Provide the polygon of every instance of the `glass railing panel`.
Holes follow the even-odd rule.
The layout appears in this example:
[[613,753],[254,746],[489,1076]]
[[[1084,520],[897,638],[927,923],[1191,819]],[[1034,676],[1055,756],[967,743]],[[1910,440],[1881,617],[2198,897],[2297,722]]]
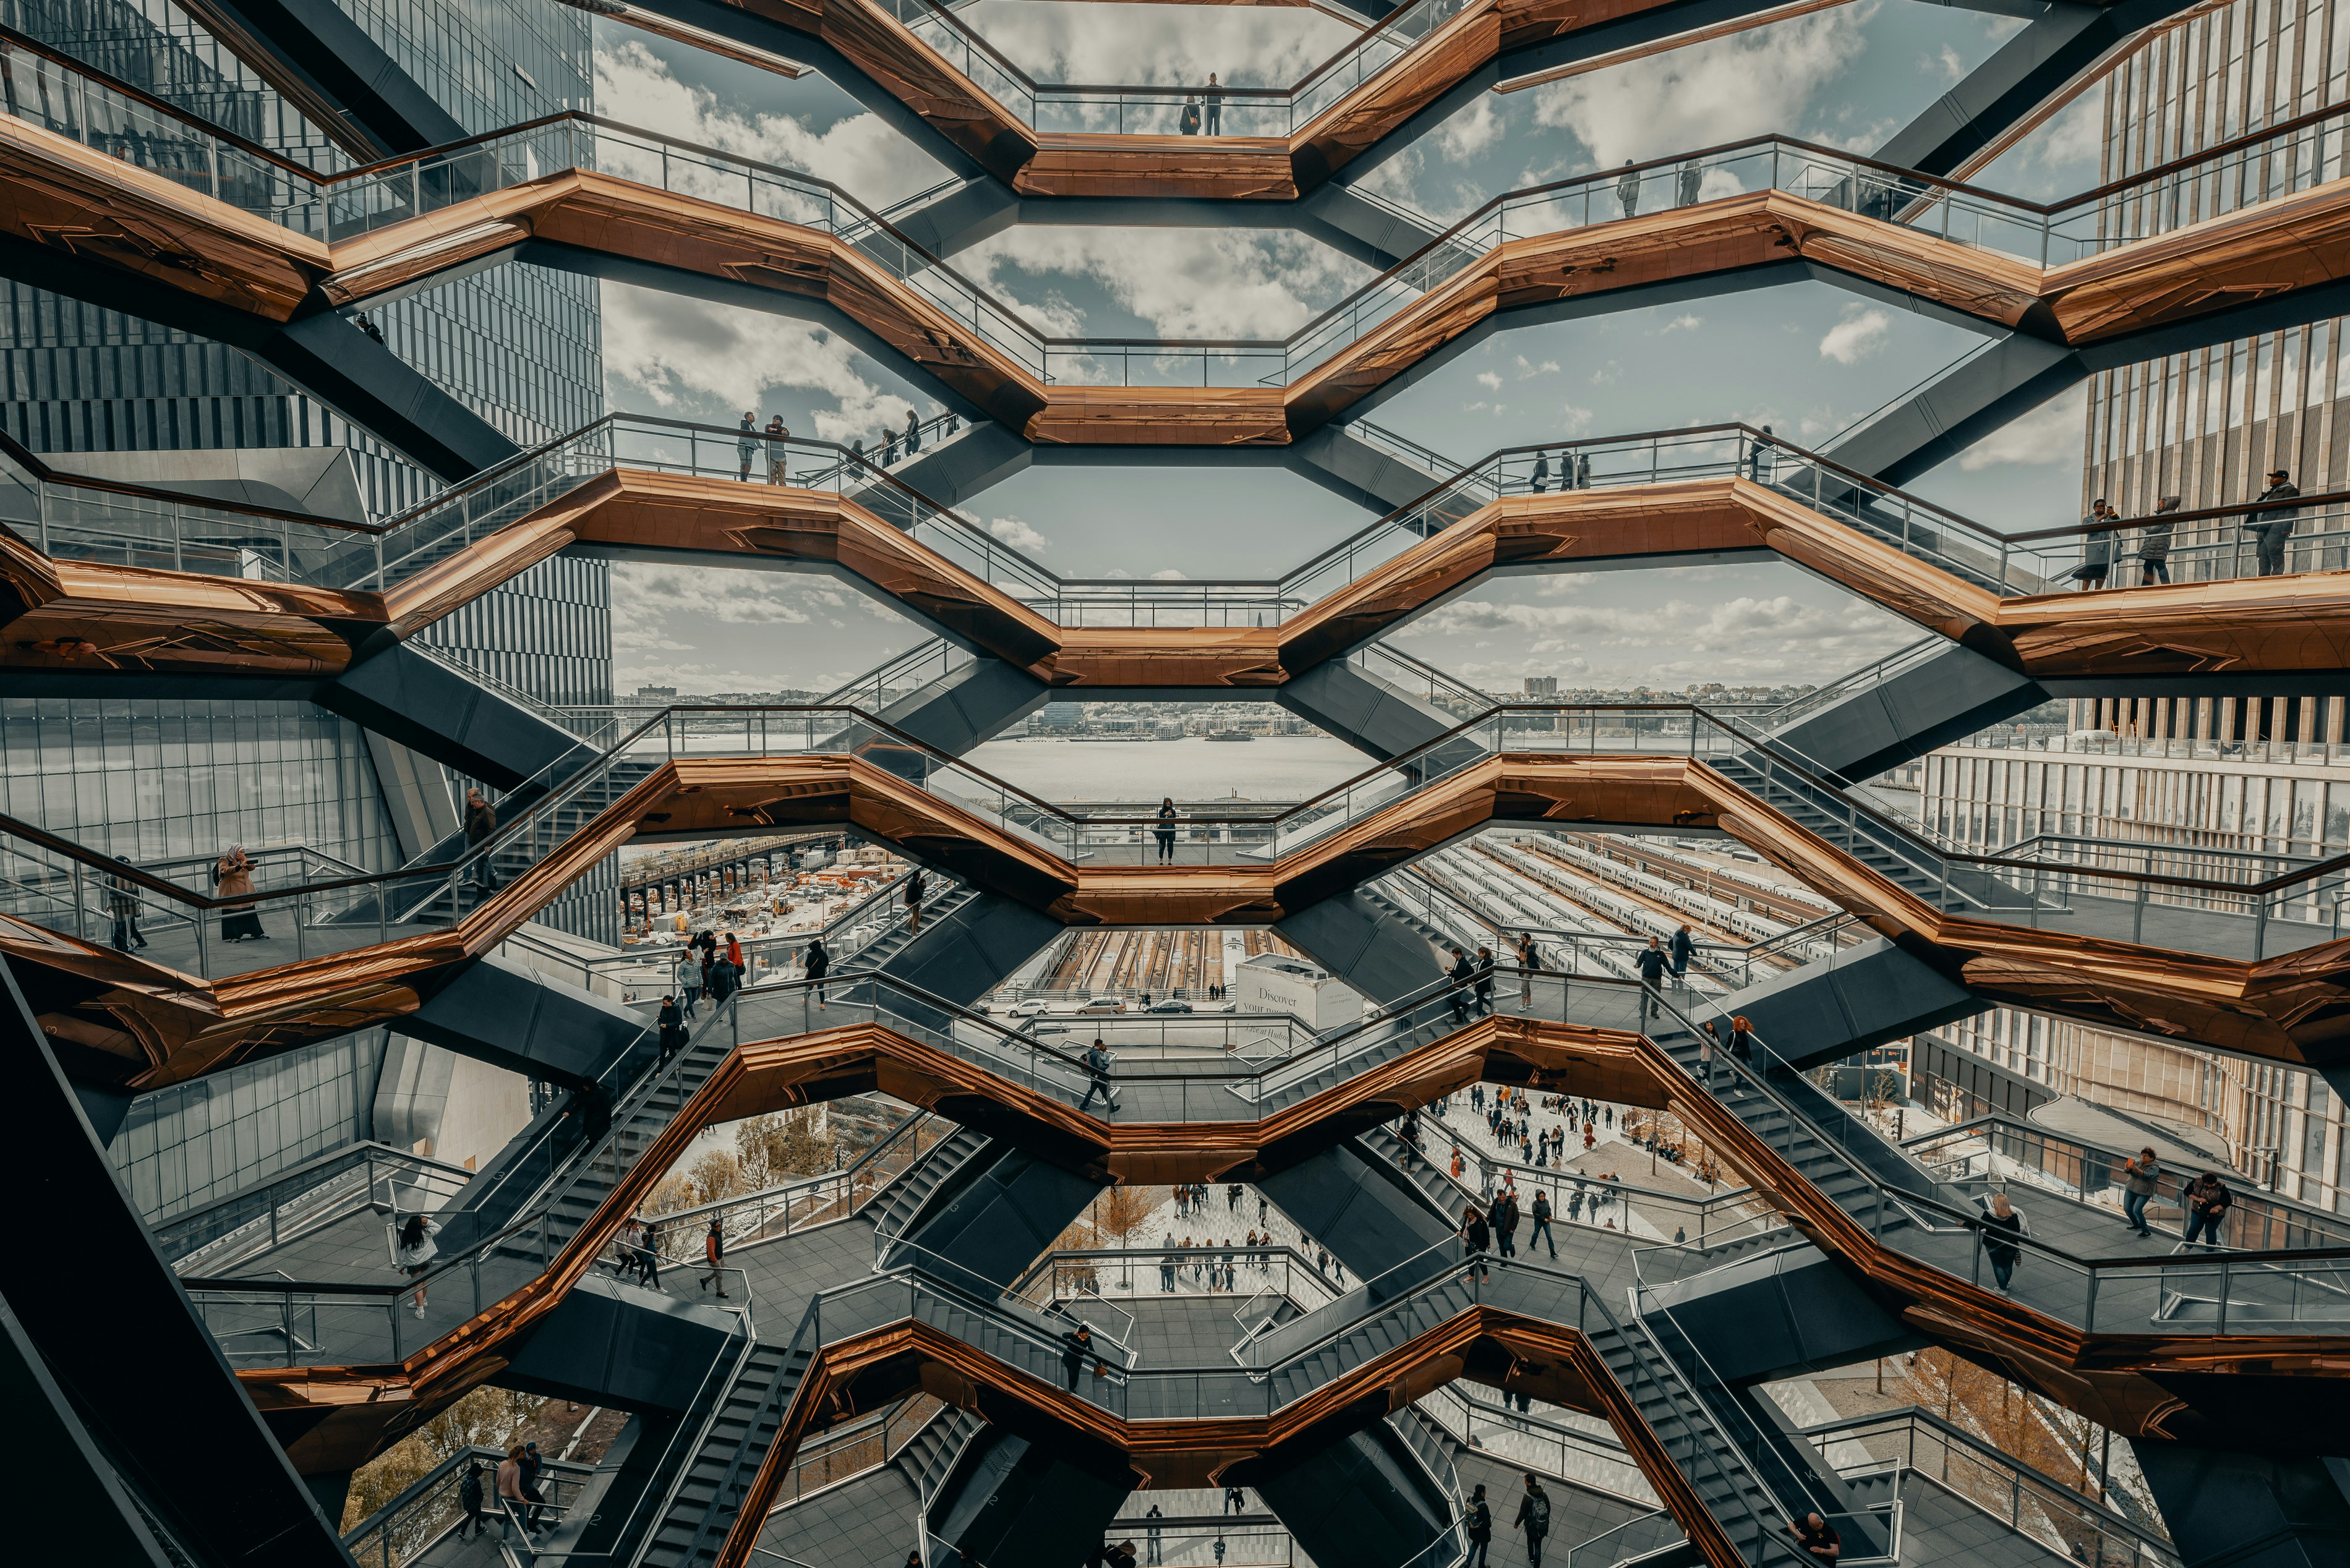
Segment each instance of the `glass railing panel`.
[[876,714],[886,712],[891,704],[974,660],[975,656],[941,637],[920,645],[826,696],[827,705],[859,708]]
[[2117,192],[2063,209],[2052,217],[2049,265],[2061,265],[2242,210],[2342,177],[2345,122],[2335,119],[2282,131],[2235,150],[2168,171]]
[[286,223],[307,199],[307,183],[268,160],[38,55],[13,50],[0,67],[6,78],[5,109],[12,117],[81,144],[107,157],[159,176],[192,192],[224,202],[272,222]]
[[[1925,1412],[1911,1411],[1807,1429],[1804,1435],[1849,1477],[1906,1470],[1930,1480],[2065,1556],[2110,1568],[2178,1568],[2176,1548],[2065,1485],[2041,1475],[1986,1444],[1947,1427]],[[1856,1449],[1869,1456],[1865,1461],[1850,1459]]]
[[1635,1518],[1568,1548],[1565,1556],[1566,1568],[1614,1568],[1664,1551],[1686,1540],[1685,1532],[1670,1513],[1660,1510]]
[[[2229,580],[2262,575],[2259,542],[2250,531],[2251,524],[2284,520],[2284,514],[2270,513],[2194,519],[2168,526],[2146,517],[2102,533],[2016,542],[2011,550],[2045,586],[2035,591],[2060,592],[2077,587],[2076,570],[2085,566],[2105,566],[2112,587],[2138,587],[2148,581],[2145,561],[2151,555],[2161,566],[2153,580],[2183,583]],[[2284,542],[2282,569],[2285,574],[2339,570],[2350,565],[2350,507],[2320,504],[2298,509]]]
[[295,520],[187,504],[157,495],[128,494],[63,483],[47,483],[26,489],[34,515],[24,527],[26,537],[50,556],[105,565],[268,580],[304,580],[307,562],[365,536]]
[[463,1187],[470,1173],[414,1155],[370,1143],[322,1160],[251,1191],[238,1194],[155,1228],[158,1248],[178,1272],[217,1275],[231,1272],[243,1261],[344,1215],[366,1207],[399,1212],[434,1211]]
[[608,472],[615,460],[615,429],[609,421],[601,421],[569,438],[389,523],[380,538],[351,538],[332,556],[309,568],[307,580],[340,587],[365,587],[381,591],[424,572],[458,552],[530,515],[587,481]]

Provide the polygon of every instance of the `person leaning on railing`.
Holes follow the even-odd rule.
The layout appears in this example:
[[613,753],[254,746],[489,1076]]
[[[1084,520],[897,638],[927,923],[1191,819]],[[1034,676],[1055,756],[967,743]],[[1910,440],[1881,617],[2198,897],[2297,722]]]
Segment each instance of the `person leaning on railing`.
[[2166,585],[2171,581],[2167,563],[2176,524],[2166,520],[2182,506],[2183,496],[2170,495],[2161,498],[2155,511],[2141,528],[2138,542],[2138,556],[2141,566],[2141,586],[2150,586],[2158,581]]
[[1840,1560],[1841,1540],[1837,1532],[1818,1512],[1812,1512],[1787,1525],[1787,1532],[1795,1538],[1800,1550],[1814,1563],[1833,1565]]
[[[2285,570],[2287,542],[2298,518],[2299,508],[2288,506],[2246,513],[2243,527],[2255,541],[2259,576],[2282,576]],[[2281,468],[2267,473],[2268,484],[2255,501],[2268,503],[2298,497],[2300,492],[2290,481],[2289,472]]]
[[2199,1241],[2214,1249],[2220,1247],[2225,1217],[2233,1201],[2233,1194],[2214,1170],[2206,1169],[2184,1187],[2181,1197],[2186,1218],[2182,1246],[2196,1246]]

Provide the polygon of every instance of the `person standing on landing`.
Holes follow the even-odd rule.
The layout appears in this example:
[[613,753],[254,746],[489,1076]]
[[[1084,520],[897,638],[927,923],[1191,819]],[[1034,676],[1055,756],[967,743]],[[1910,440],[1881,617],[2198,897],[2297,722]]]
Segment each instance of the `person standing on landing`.
[[1533,1223],[1529,1237],[1529,1254],[1536,1242],[1543,1242],[1548,1249],[1549,1255],[1554,1261],[1558,1256],[1551,1228],[1553,1210],[1546,1190],[1537,1187],[1531,1209]]
[[[2284,507],[2246,514],[2245,528],[2255,539],[2259,576],[2265,577],[2285,573],[2287,542],[2293,530],[2300,511],[2296,507]],[[2268,485],[2255,500],[2271,503],[2298,497],[2300,493],[2284,468],[2268,472]]]
[[805,978],[811,982],[818,1010],[826,1009],[824,981],[828,973],[829,955],[821,937],[817,936],[811,940],[805,957]]
[[2182,1193],[2187,1220],[2182,1246],[2197,1245],[2199,1237],[2204,1243],[2215,1249],[2222,1245],[2221,1237],[2226,1213],[2232,1203],[2232,1194],[2214,1171],[2205,1169]]
[[715,1294],[720,1299],[730,1299],[723,1288],[723,1236],[720,1219],[713,1215],[704,1237],[704,1250],[707,1271],[700,1279],[701,1288],[709,1289],[714,1282],[716,1288]]
[[1461,1568],[1491,1568],[1489,1552],[1492,1524],[1492,1511],[1486,1500],[1486,1488],[1480,1483],[1475,1488],[1464,1519],[1465,1532],[1469,1543],[1468,1552]]
[[765,429],[768,470],[767,483],[772,486],[785,485],[788,480],[788,430],[785,425],[781,415],[773,415]]
[[1656,936],[1649,935],[1646,948],[1638,954],[1635,961],[1641,985],[1641,1020],[1645,1023],[1648,1018],[1660,1015],[1660,990],[1669,966],[1669,960]]
[[2182,506],[2183,496],[2170,495],[2161,498],[2154,513],[2141,527],[2138,541],[2138,554],[2141,566],[2141,586],[2168,585],[2171,581],[2168,565],[2168,559],[2176,524],[2168,519]]
[[1551,1501],[1536,1473],[1530,1471],[1524,1475],[1525,1494],[1513,1521],[1524,1532],[1529,1568],[1541,1568],[1543,1545],[1550,1528]]
[[[254,895],[253,866],[243,845],[237,843],[217,860],[213,871],[217,894],[224,899]],[[252,903],[227,906],[224,910],[220,928],[223,940],[234,942],[251,939],[265,940],[266,935]]]
[[2125,1224],[2135,1231],[2141,1238],[2150,1238],[2153,1234],[2144,1217],[2147,1203],[2158,1191],[2161,1172],[2154,1147],[2147,1147],[2124,1165],[2125,1191],[2124,1203]]
[[2000,1292],[2008,1294],[2021,1251],[2016,1240],[2030,1234],[2022,1216],[2012,1205],[2005,1192],[1992,1193],[1986,1206],[1982,1235],[1983,1252],[1990,1262]]
[[410,1216],[399,1232],[395,1251],[396,1264],[409,1278],[417,1282],[412,1302],[414,1314],[421,1320],[426,1315],[426,1288],[422,1280],[438,1251],[433,1239],[442,1229],[438,1222],[421,1214]]

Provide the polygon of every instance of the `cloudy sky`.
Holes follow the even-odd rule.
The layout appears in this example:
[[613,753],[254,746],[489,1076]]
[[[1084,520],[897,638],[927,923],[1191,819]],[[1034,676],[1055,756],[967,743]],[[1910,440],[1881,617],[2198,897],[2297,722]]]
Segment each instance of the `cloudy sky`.
[[[1462,462],[1503,445],[1743,420],[1818,444],[1978,345],[1979,336],[1823,285],[1804,284],[1578,322],[1503,330],[1376,410],[1375,421]],[[1773,130],[1872,151],[2022,24],[1915,0],[1858,0],[1785,23],[1516,93],[1485,95],[1371,171],[1363,182],[1381,194],[1450,222],[1505,190]],[[1426,617],[1396,640],[1458,674],[1496,687],[1532,672],[1606,685],[1827,680],[1914,639],[1913,628],[1789,567],[1717,566],[1507,580]],[[1022,227],[961,254],[952,265],[1054,335],[1263,337],[1290,333],[1368,279],[1369,269],[1299,234],[1255,230]],[[1033,469],[980,495],[965,511],[1065,576],[1273,576],[1373,521],[1367,513],[1280,469]],[[746,407],[781,415],[794,430],[844,441],[940,406],[923,389],[817,325],[605,284],[604,348],[609,407],[731,424]],[[895,613],[826,579],[716,569],[621,566],[616,588],[617,685],[674,684],[694,691],[829,688],[924,638]],[[599,113],[823,176],[878,207],[931,186],[947,171],[819,75],[791,80],[614,27],[599,36]],[[1280,84],[1296,79],[1348,42],[1349,28],[1307,9],[978,0],[959,13],[1035,79],[1088,82]],[[2078,511],[2083,404],[2064,398],[1911,487],[2005,532],[2061,523]],[[2094,94],[1978,176],[1975,182],[2041,200],[2096,183]]]

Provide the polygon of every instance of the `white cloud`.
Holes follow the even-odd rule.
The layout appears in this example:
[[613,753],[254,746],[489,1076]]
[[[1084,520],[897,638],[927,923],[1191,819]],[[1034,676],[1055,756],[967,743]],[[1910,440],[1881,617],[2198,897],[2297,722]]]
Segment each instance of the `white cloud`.
[[1469,600],[1441,606],[1412,623],[1414,633],[1430,636],[1456,636],[1482,631],[1515,630],[1520,632],[1586,637],[1598,635],[1656,634],[1664,631],[1679,611],[1686,607],[1676,602],[1653,612],[1578,605],[1539,605]]
[[[641,43],[630,39],[596,56],[597,110],[609,119],[830,180],[876,209],[936,183],[945,171],[872,113],[852,114],[818,133],[804,119],[785,114],[749,114],[720,104],[714,93],[677,81],[667,65]],[[632,153],[613,143],[598,153],[602,168],[634,178],[648,174],[659,184],[658,152]],[[740,178],[711,171],[710,198],[740,206]],[[671,164],[671,185],[692,193]],[[647,161],[656,167],[641,170],[634,165]]]
[[[815,412],[816,436],[842,442],[902,423],[908,402],[901,395],[886,395],[860,372],[868,362],[844,339],[819,327],[763,313],[729,308],[669,293],[607,283],[602,287],[602,337],[607,376],[622,389],[616,401],[639,407],[646,399],[658,408],[671,408],[689,396],[709,397],[732,409],[758,410],[767,388],[800,387],[831,398],[837,407]],[[923,402],[920,412],[935,411],[937,405]]]
[[[1844,7],[1641,58],[1534,88],[1536,123],[1574,132],[1601,167],[1669,155],[1773,130],[1798,131],[1814,97],[1866,48],[1864,26],[1876,6]],[[1720,194],[1710,177],[1703,195]]]
[[1918,67],[1920,73],[1937,78],[1946,85],[1953,85],[1960,81],[1965,73],[1965,65],[1954,48],[1945,42],[1934,55],[1919,57]]
[[[1356,36],[1354,27],[1305,8],[1072,5],[1038,0],[986,0],[962,13],[986,40],[1036,80],[1197,87],[1213,71],[1224,86],[1286,86],[1301,78]],[[1226,134],[1261,134],[1266,128],[1244,124],[1239,100],[1226,99],[1223,126]],[[1110,129],[1115,106],[1102,105],[1100,129]],[[1165,130],[1174,130],[1174,104],[1164,109]],[[1137,129],[1129,106],[1128,130]]]
[[2087,382],[2084,382],[2040,408],[2013,421],[1970,446],[1960,458],[1960,470],[1972,472],[1995,466],[2056,464],[2076,467],[2081,463],[2087,401]]
[[2053,168],[2085,165],[2094,176],[2101,151],[2104,107],[2101,94],[2084,93],[2054,116],[2042,129],[2043,140],[2039,151],[2040,161]]
[[1175,568],[1161,568],[1149,573],[1149,580],[1159,581],[1180,581],[1189,580],[1186,573]]
[[1478,383],[1492,390],[1497,390],[1503,385],[1503,379],[1498,374],[1491,372],[1481,372],[1474,378]]
[[1490,151],[1502,140],[1505,129],[1502,117],[1494,111],[1492,94],[1480,94],[1470,109],[1449,119],[1441,127],[1435,141],[1449,161],[1466,162]]
[[1884,349],[1889,337],[1892,321],[1887,312],[1873,306],[1847,305],[1839,319],[1818,342],[1819,355],[1848,367]]
[[1537,364],[1530,362],[1523,355],[1516,356],[1515,363],[1518,379],[1527,379],[1541,376],[1558,373],[1562,368],[1557,360],[1546,359]]
[[1039,554],[1050,549],[1051,540],[1023,520],[1014,516],[990,519],[986,527],[993,536],[1017,550],[1029,554]]
[[1017,305],[1054,336],[1082,336],[1083,313],[1051,293],[1040,303],[1020,275],[1070,275],[1097,284],[1118,306],[1148,322],[1156,335],[1170,337],[1284,337],[1371,275],[1369,269],[1302,235],[1282,232],[1205,229],[1134,229],[1014,226],[959,255],[958,270]]
[[1563,405],[1560,425],[1561,433],[1570,437],[1580,436],[1588,432],[1592,427],[1595,417],[1594,410],[1573,404]]
[[731,625],[802,625],[811,621],[811,612],[845,608],[849,596],[818,578],[790,574],[717,569],[695,572],[671,566],[619,563],[614,566],[613,628],[616,653],[689,650],[693,645],[675,641],[671,631],[688,617]]
[[1703,318],[1693,314],[1684,313],[1670,319],[1659,331],[1659,335],[1669,334],[1677,330],[1693,332],[1703,326]]

